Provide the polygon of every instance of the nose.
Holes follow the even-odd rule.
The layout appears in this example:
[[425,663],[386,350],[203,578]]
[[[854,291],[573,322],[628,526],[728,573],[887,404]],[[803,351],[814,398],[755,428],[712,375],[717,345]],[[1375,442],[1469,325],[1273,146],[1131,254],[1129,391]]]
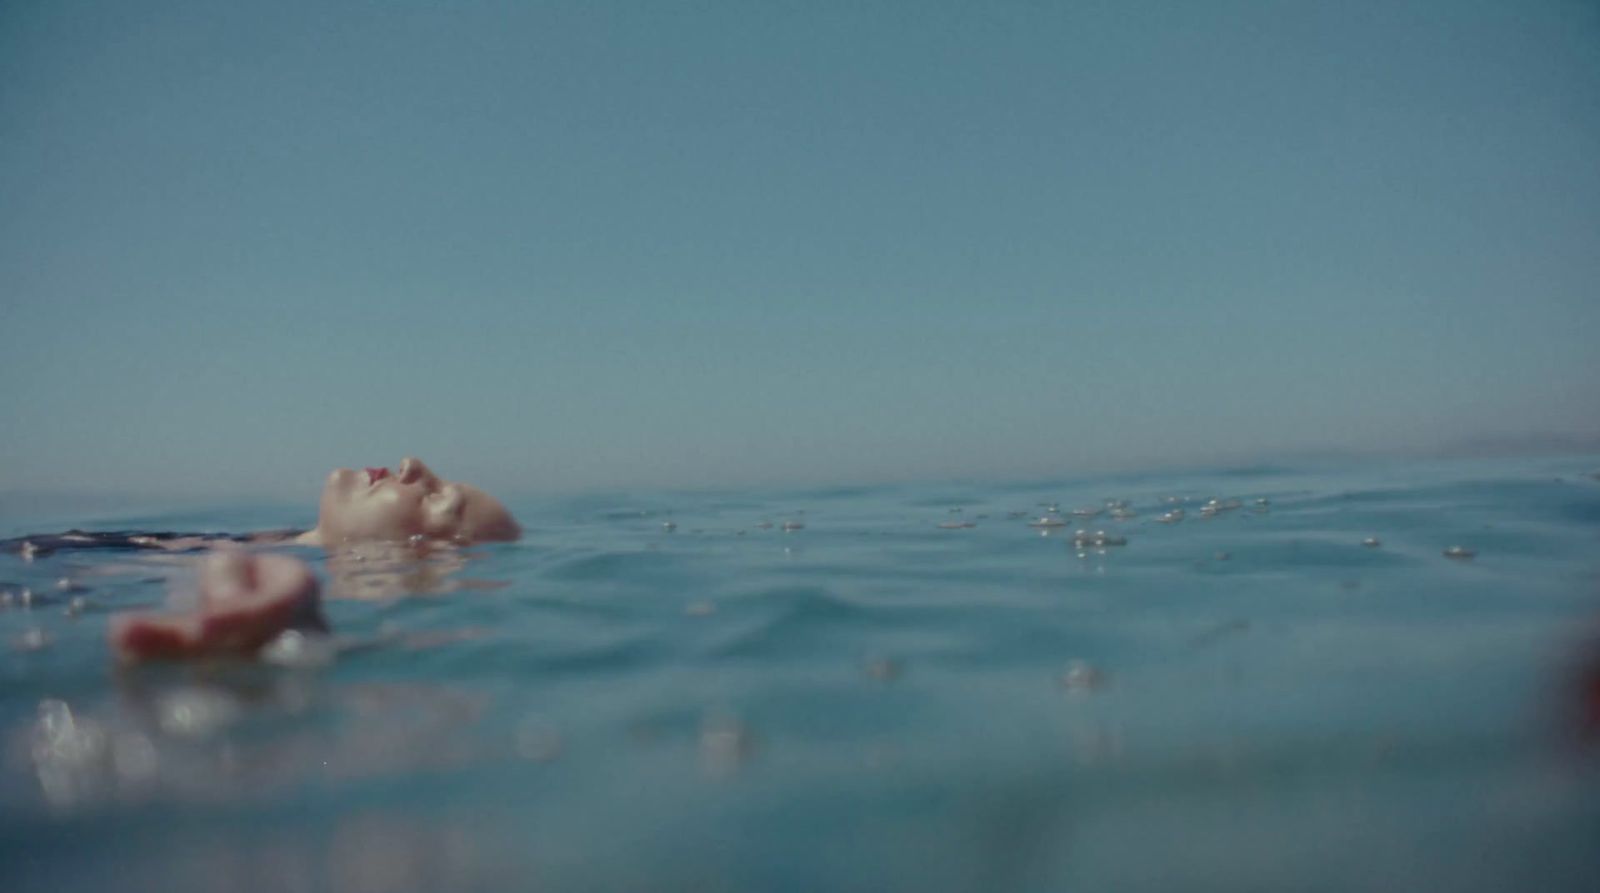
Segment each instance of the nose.
[[415,483],[421,481],[436,481],[437,477],[421,460],[415,457],[407,456],[401,462],[398,477],[402,483]]

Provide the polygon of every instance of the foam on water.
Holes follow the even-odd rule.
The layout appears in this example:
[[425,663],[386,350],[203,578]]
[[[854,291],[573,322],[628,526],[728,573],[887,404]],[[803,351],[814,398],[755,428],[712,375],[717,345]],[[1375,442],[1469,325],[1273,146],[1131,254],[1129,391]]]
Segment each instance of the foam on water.
[[[114,669],[103,644],[109,614],[183,596],[193,557],[69,552],[0,559],[0,889],[382,889],[507,888],[856,889],[1587,889],[1600,817],[1600,753],[1575,725],[1574,673],[1600,617],[1600,457],[1255,469],[998,485],[846,487],[765,493],[647,494],[514,503],[526,540],[457,552],[402,547],[331,555],[292,546],[323,578],[335,640],[295,635],[273,644],[262,664]],[[305,523],[303,512],[218,507],[142,518],[68,518],[59,526],[239,530]],[[5,518],[7,532],[30,533],[29,518]]]

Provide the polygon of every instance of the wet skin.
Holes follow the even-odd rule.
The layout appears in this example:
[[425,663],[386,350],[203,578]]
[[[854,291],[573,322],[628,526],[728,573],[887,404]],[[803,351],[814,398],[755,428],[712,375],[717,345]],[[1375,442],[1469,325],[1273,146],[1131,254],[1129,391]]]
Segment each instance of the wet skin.
[[193,611],[180,614],[123,614],[112,619],[108,634],[111,648],[120,660],[128,662],[216,657],[250,657],[287,629],[326,631],[327,625],[321,613],[319,586],[308,565],[291,556],[251,554],[238,549],[225,549],[208,556],[202,565],[199,580],[199,602]]
[[387,468],[337,469],[328,476],[319,504],[318,526],[297,539],[303,544],[335,546],[359,542],[406,541],[418,538],[463,543],[517,540],[521,528],[501,503],[477,487],[440,478],[418,458],[407,457],[393,474]]

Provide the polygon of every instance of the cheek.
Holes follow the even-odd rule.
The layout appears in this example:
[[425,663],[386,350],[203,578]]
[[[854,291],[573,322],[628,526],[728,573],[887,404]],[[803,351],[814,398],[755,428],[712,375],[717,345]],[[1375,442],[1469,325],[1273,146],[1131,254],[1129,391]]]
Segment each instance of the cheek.
[[462,505],[460,499],[448,495],[426,501],[422,509],[423,518],[429,535],[448,538],[459,532],[461,527],[461,513]]
[[368,498],[335,504],[330,521],[335,533],[339,535],[390,538],[401,538],[420,531],[419,510],[415,500],[406,498],[405,494],[391,490],[374,494]]

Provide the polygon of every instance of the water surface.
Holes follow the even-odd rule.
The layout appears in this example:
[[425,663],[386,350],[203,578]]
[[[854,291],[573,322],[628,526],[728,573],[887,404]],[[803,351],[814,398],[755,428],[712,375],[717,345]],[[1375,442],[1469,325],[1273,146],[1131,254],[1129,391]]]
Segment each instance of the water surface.
[[[698,494],[624,494],[512,504],[528,533],[522,543],[424,555],[287,548],[315,565],[345,651],[330,662],[114,669],[102,642],[110,613],[182,598],[194,557],[83,552],[0,557],[0,743],[0,890],[847,889],[1002,890],[1115,889],[1591,889],[1600,816],[1596,751],[1573,734],[1572,674],[1600,611],[1600,457],[1250,469],[999,485],[961,484]],[[0,536],[69,526],[234,531],[309,523],[303,510],[219,506],[156,516],[3,517]],[[1031,527],[1055,505],[1065,527]],[[1098,530],[1126,545],[1092,545]],[[1115,499],[1135,516],[1112,518]]]

